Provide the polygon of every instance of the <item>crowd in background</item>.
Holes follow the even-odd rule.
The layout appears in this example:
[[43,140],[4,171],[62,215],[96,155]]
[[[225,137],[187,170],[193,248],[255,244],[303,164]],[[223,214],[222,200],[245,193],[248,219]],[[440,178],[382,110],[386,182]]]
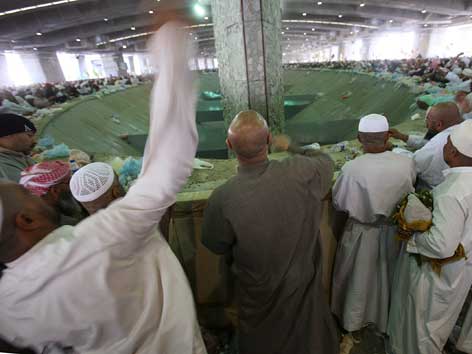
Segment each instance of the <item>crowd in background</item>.
[[92,79],[69,82],[36,84],[25,87],[7,87],[0,90],[0,113],[11,113],[24,115],[28,116],[33,114],[38,110],[45,109],[50,107],[55,104],[61,104],[78,97],[90,95],[106,91],[113,91],[130,86],[137,85],[151,80],[151,78],[146,76],[138,76],[126,75],[128,76],[112,77],[101,79]]
[[415,59],[391,60],[373,60],[351,61],[335,61],[311,63],[286,64],[286,68],[296,69],[300,68],[313,69],[351,70],[361,72],[380,73],[385,72],[420,78],[422,82],[435,82],[445,84],[449,82],[457,82],[470,80],[472,76],[471,58],[467,57],[463,57],[462,53],[455,58],[424,58],[419,56]]

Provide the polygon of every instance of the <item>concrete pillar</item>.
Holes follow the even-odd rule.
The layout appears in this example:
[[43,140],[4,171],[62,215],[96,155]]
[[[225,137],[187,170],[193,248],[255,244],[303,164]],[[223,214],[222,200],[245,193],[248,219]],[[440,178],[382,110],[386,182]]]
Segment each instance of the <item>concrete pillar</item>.
[[46,54],[39,54],[38,56],[41,67],[47,82],[61,82],[65,81],[65,77],[63,73],[58,59],[56,53],[48,53]]
[[428,57],[431,37],[431,31],[423,31],[425,32],[421,32],[417,35],[416,42],[414,48],[417,48],[417,53],[415,53],[416,55],[420,54],[424,58]]
[[363,46],[361,52],[361,60],[368,60],[370,59],[370,55],[371,39],[372,38],[368,37],[363,40]]
[[281,27],[281,5],[280,0],[212,0],[212,7],[217,55],[219,70],[220,84],[224,98],[224,115],[227,126],[235,115],[242,110],[252,109],[261,113],[267,119],[272,132],[280,132],[284,130],[283,72],[282,66]]
[[124,60],[123,55],[118,53],[113,55],[113,59],[118,69],[118,76],[123,77],[121,76],[126,76],[128,73],[128,67]]

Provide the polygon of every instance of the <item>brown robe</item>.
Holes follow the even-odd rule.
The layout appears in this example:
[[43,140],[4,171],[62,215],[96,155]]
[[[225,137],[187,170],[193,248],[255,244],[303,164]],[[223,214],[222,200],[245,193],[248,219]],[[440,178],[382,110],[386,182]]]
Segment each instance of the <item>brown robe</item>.
[[217,254],[230,254],[233,259],[233,270],[236,277],[240,327],[240,354],[338,354],[338,333],[322,285],[321,255],[319,236],[322,201],[331,187],[334,163],[327,155],[318,154],[314,157],[297,156],[281,161],[267,161],[256,165],[240,167],[237,175],[215,191],[211,197],[205,215],[203,227],[203,244]]

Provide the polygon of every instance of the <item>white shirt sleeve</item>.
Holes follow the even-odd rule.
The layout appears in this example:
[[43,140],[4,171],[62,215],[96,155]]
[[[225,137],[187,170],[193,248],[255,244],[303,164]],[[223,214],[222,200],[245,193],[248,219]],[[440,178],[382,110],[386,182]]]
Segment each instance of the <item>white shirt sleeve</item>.
[[435,199],[434,203],[433,220],[433,225],[428,232],[415,234],[407,245],[407,251],[411,253],[417,253],[433,259],[444,259],[453,256],[461,241],[465,223],[466,217],[465,213],[458,200],[448,195],[442,195]]
[[175,203],[177,194],[185,184],[192,171],[193,161],[196,151],[198,140],[195,118],[196,95],[193,80],[193,76],[188,67],[188,36],[174,24],[164,26],[155,36],[152,42],[152,59],[160,70],[152,94],[152,103],[149,135],[145,150],[141,174],[135,184],[124,198],[102,211],[85,220],[76,227],[75,234],[80,237],[90,235],[103,238],[104,242],[134,241],[150,235],[168,207]]
[[428,143],[428,140],[425,139],[421,136],[413,135],[409,135],[408,139],[407,144],[408,147],[416,150],[420,149]]

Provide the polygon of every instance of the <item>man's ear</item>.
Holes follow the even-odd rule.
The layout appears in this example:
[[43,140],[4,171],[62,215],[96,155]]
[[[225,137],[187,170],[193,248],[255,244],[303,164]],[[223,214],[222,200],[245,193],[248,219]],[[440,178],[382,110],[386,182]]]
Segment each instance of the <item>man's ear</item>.
[[269,132],[267,140],[267,144],[270,145],[272,144],[273,138],[272,133]]
[[362,144],[362,140],[360,135],[358,132],[357,137],[358,141]]
[[113,199],[116,199],[121,198],[125,196],[125,192],[119,183],[115,184],[114,184],[112,188],[112,193]]
[[15,222],[16,228],[17,228],[24,231],[33,231],[39,228],[41,222],[39,217],[35,215],[33,215],[27,211],[20,211],[15,217]]

